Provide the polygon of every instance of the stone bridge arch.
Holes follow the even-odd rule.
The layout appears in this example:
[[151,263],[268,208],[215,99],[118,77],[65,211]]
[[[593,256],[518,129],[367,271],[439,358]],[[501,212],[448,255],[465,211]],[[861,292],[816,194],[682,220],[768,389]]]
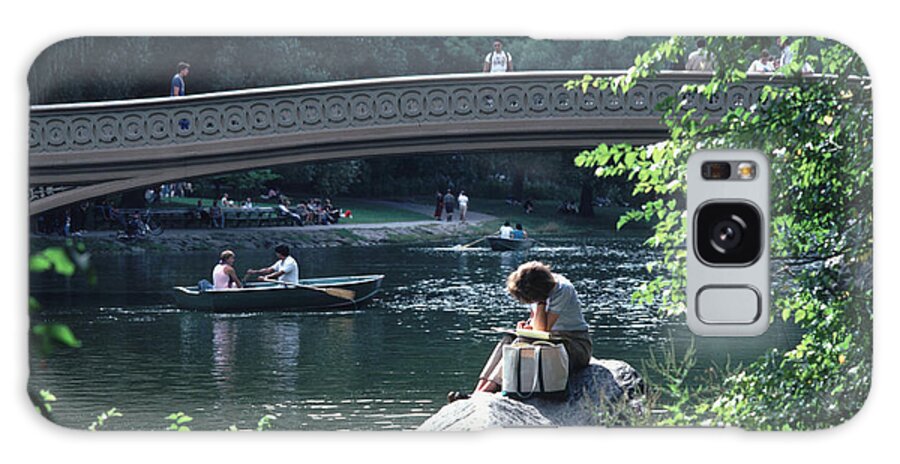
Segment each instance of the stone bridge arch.
[[[586,93],[565,90],[564,83],[587,74],[613,76],[621,71],[544,72],[491,74],[459,74],[381,78],[229,91],[174,98],[170,97],[118,101],[32,106],[29,123],[30,211],[32,215],[87,199],[168,181],[292,163],[359,157],[515,149],[586,149],[603,142],[653,143],[668,136],[655,105],[678,91],[682,85],[709,80],[708,73],[665,72],[636,86],[624,95],[592,88]],[[760,77],[732,87],[712,99],[689,102],[704,114],[721,117],[731,106],[749,106],[758,101],[760,89],[771,82],[771,77]]]

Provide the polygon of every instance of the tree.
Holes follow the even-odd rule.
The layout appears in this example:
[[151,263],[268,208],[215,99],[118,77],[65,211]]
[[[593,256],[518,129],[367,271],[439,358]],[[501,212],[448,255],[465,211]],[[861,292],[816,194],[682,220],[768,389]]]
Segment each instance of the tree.
[[[795,60],[772,77],[781,85],[765,86],[757,106],[731,108],[719,122],[685,108],[691,98],[711,98],[745,79],[750,57],[776,44],[773,38],[709,37],[708,48],[718,60],[715,72],[706,83],[685,86],[661,106],[671,138],[652,146],[602,145],[575,158],[578,165],[595,170],[598,176],[636,179],[634,193],[653,193],[658,196],[620,218],[619,226],[632,221],[652,221],[655,233],[645,243],[662,251],[662,259],[647,265],[654,273],[653,279],[634,293],[636,299],[648,304],[659,304],[663,313],[676,316],[684,311],[686,217],[678,199],[684,196],[686,158],[697,149],[754,148],[769,156],[772,169],[772,258],[778,264],[773,292],[773,313],[806,329],[801,341],[788,353],[773,351],[747,367],[728,374],[721,387],[709,396],[697,396],[687,417],[759,429],[809,429],[825,427],[845,421],[860,409],[868,393],[871,378],[872,314],[872,104],[866,68],[856,53],[838,42],[802,39],[792,42]],[[657,44],[635,58],[634,64],[624,76],[608,79],[588,77],[566,84],[570,88],[601,87],[624,93],[637,82],[682,59],[687,48],[683,38],[674,37]],[[800,74],[806,62],[822,71],[822,76],[810,79]]]

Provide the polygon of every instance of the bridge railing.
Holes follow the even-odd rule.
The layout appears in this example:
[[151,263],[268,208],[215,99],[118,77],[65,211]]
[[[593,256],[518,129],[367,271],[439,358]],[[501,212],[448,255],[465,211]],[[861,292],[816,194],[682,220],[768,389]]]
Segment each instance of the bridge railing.
[[[590,74],[596,76],[617,76],[622,71],[538,71],[495,74],[458,74],[380,78],[229,91],[187,96],[70,104],[32,106],[29,124],[29,150],[32,155],[51,153],[117,151],[139,148],[200,144],[213,141],[393,125],[414,125],[482,120],[526,120],[548,118],[658,118],[657,103],[674,94],[686,83],[708,81],[709,73],[667,72],[641,82],[624,95],[591,87],[586,93],[564,89],[564,82]],[[749,106],[758,101],[760,88],[772,81],[772,76],[758,76],[732,87],[710,100],[700,99],[689,104],[712,116],[721,115],[731,106]]]

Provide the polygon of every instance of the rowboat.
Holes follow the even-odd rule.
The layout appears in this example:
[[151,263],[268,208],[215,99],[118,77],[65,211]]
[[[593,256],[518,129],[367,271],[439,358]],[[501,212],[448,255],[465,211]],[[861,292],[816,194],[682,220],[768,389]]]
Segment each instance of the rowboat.
[[492,250],[497,251],[517,251],[530,249],[536,242],[532,239],[510,239],[498,237],[488,237],[487,240]]
[[[249,282],[244,288],[200,290],[198,286],[177,286],[173,288],[173,294],[177,304],[180,308],[210,311],[262,311],[276,309],[290,311],[353,309],[360,307],[379,292],[384,275],[366,275],[300,279],[296,285],[267,282]],[[349,290],[355,294],[352,298],[343,298],[329,293],[329,289]]]

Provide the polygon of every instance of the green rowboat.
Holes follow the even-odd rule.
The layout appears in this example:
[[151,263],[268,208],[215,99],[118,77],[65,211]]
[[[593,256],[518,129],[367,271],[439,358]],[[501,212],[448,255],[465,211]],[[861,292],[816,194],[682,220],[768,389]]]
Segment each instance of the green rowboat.
[[[359,308],[379,292],[384,275],[365,275],[301,279],[295,287],[289,284],[262,282],[250,282],[243,288],[223,289],[200,291],[198,286],[178,286],[173,288],[175,301],[179,308],[209,311],[264,311],[271,310],[294,311],[353,309]],[[343,298],[327,293],[324,289],[335,289],[350,290],[355,293],[353,299]]]
[[509,239],[497,237],[488,237],[487,240],[492,250],[497,251],[513,251],[526,250],[531,248],[535,245],[535,240],[526,238],[527,239]]

